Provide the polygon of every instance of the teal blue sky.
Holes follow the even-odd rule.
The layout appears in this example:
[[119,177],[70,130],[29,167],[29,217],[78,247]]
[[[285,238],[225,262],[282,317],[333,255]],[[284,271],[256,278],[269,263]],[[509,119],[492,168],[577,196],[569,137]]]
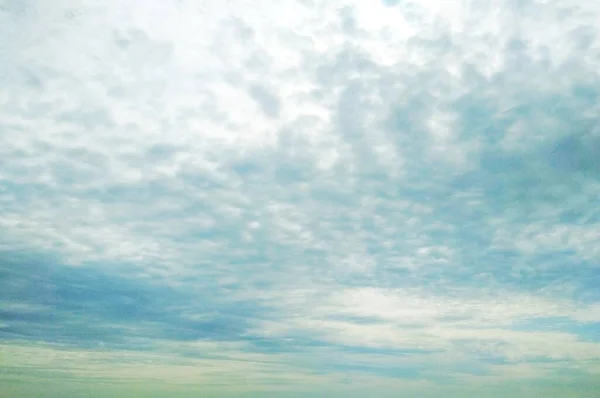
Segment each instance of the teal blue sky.
[[0,0],[0,393],[12,397],[126,397],[334,397],[363,396],[482,397],[596,397],[600,392],[600,235],[600,3],[567,0],[421,1],[195,1],[93,2]]

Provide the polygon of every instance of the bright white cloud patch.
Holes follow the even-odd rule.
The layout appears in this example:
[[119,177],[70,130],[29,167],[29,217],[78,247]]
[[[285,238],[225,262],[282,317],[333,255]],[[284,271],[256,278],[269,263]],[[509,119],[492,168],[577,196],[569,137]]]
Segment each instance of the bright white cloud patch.
[[599,130],[600,45],[597,26],[600,3],[567,1],[253,1],[172,1],[130,2],[0,1],[0,344],[13,396],[27,396],[23,380],[38,384],[51,377],[61,380],[152,380],[181,394],[210,385],[209,391],[237,394],[371,394],[402,390],[409,396],[476,396],[497,394],[585,394],[595,389],[600,357],[600,211],[600,137]]

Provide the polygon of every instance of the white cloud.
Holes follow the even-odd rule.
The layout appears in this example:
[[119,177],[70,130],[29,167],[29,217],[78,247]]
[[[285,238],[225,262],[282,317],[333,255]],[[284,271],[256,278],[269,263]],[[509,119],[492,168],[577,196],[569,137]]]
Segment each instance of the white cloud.
[[[357,347],[370,347],[391,350],[441,350],[457,358],[464,355],[491,356],[519,362],[539,358],[558,360],[592,360],[600,356],[600,347],[597,342],[582,341],[574,334],[564,332],[536,330],[536,319],[550,317],[569,317],[582,322],[599,322],[597,304],[580,308],[578,303],[504,292],[502,296],[483,291],[471,291],[472,297],[431,296],[415,291],[358,288],[329,293],[300,291],[287,293],[274,299],[281,310],[281,320],[263,322],[256,332],[267,337],[296,336],[306,335],[336,344]],[[533,322],[530,330],[515,329],[522,322]]]
[[[600,8],[595,2],[430,1],[384,2],[341,1],[210,2],[40,2],[0,9],[0,143],[0,248],[4,251],[30,251],[56,257],[59,263],[154,277],[152,282],[190,292],[190,300],[205,301],[204,290],[265,306],[263,316],[249,320],[251,332],[272,340],[312,338],[331,344],[375,348],[429,348],[443,351],[435,360],[499,357],[513,361],[564,360],[570,363],[599,358],[598,341],[586,341],[575,331],[535,329],[538,319],[564,317],[570,326],[600,322],[596,297],[590,288],[599,257],[597,205],[600,164],[596,158],[600,45],[595,27]],[[163,367],[152,365],[95,368],[84,360],[81,365],[97,375],[119,371],[131,378],[162,377],[203,380],[209,360]],[[276,364],[249,369],[242,345],[230,348],[233,359],[218,372],[234,375],[274,373]],[[512,364],[497,371],[503,376],[529,375],[545,377],[551,372],[537,364]],[[309,374],[312,364],[277,377],[309,383],[332,379]],[[2,300],[3,309],[31,314],[38,306]],[[44,350],[42,367],[66,359]],[[205,319],[202,307],[193,307],[185,320]],[[16,359],[26,361],[37,355],[34,348]],[[532,330],[515,330],[520,322],[532,322]],[[278,365],[299,360],[300,355],[282,358]]]

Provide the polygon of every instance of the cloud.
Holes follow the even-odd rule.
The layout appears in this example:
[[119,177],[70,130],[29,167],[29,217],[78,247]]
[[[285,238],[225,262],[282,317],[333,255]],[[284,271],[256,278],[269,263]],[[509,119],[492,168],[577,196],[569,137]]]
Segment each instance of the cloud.
[[[289,1],[276,3],[157,1],[74,5],[69,2],[8,2],[0,7],[0,198],[0,334],[11,371],[35,381],[57,372],[66,380],[160,380],[159,384],[214,383],[234,394],[257,392],[300,393],[295,386],[312,384],[332,394],[400,388],[434,396],[443,389],[459,396],[479,396],[486,386],[522,383],[522,391],[545,391],[589,384],[598,371],[598,239],[598,100],[600,47],[595,26],[600,7],[579,2],[496,1],[485,4],[458,2]],[[463,391],[451,386],[458,380],[469,384]]]

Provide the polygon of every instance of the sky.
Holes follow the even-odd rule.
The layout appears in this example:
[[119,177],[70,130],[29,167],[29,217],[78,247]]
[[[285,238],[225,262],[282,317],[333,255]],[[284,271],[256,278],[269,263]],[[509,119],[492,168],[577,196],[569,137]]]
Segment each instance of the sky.
[[202,0],[0,0],[0,395],[10,397],[286,397],[597,397],[600,392],[600,120],[600,1],[565,0],[385,0]]

